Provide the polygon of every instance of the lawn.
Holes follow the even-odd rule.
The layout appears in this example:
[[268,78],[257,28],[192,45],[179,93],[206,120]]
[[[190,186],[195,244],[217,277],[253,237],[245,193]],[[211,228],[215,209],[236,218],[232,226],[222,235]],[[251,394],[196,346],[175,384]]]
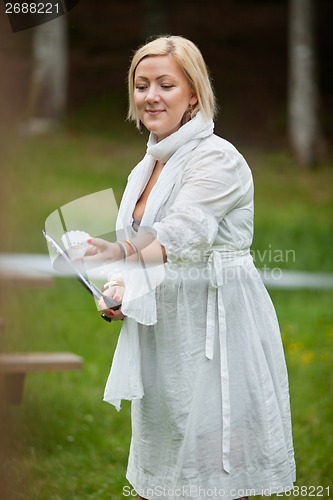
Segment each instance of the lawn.
[[[84,357],[84,369],[79,372],[32,374],[28,376],[22,405],[18,407],[2,407],[2,462],[5,476],[10,482],[13,499],[38,500],[55,500],[118,499],[122,496],[130,436],[129,405],[125,403],[119,413],[101,400],[120,326],[101,321],[89,296],[82,292],[79,283],[59,277],[51,288],[28,290],[10,289],[2,294],[1,313],[7,325],[0,340],[2,349],[12,350],[71,351]],[[121,99],[101,100],[69,118],[61,128],[48,136],[36,138],[19,138],[10,130],[2,130],[3,147],[2,220],[2,251],[46,253],[46,247],[40,232],[46,218],[56,208],[84,195],[112,187],[118,203],[129,171],[145,152],[145,139],[121,118],[125,113]],[[333,291],[315,290],[270,290],[279,317],[289,371],[295,447],[298,472],[297,486],[320,488],[331,486],[333,437],[332,429],[333,413],[332,397],[333,385]],[[331,161],[317,171],[299,172],[288,152],[250,150],[243,152],[251,164],[255,181],[256,218],[253,251],[258,267],[278,267],[295,270],[333,272],[332,252],[333,166]]]

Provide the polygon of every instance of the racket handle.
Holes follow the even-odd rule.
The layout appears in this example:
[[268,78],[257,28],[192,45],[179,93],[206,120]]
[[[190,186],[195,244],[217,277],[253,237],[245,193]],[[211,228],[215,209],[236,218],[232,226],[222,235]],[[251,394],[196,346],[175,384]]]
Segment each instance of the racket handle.
[[103,313],[102,315],[101,313],[101,318],[106,321],[110,323],[112,321],[111,317],[110,317]]

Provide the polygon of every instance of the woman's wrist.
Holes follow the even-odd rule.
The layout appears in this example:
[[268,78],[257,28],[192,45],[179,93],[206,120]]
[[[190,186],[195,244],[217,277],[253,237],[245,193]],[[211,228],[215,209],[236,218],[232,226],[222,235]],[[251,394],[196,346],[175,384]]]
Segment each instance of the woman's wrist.
[[127,248],[125,244],[121,241],[117,241],[115,244],[116,248],[117,246],[117,251],[119,256],[119,260],[121,259],[125,260],[127,258],[128,254]]
[[139,256],[139,252],[138,249],[134,243],[130,240],[125,240],[125,245],[126,243],[129,253],[128,251],[128,256],[135,256],[138,260]]
[[126,241],[118,241],[114,244],[118,246],[119,258],[122,259],[126,259],[134,256],[138,259],[139,256],[138,249],[134,244],[133,242],[129,240],[124,240]]

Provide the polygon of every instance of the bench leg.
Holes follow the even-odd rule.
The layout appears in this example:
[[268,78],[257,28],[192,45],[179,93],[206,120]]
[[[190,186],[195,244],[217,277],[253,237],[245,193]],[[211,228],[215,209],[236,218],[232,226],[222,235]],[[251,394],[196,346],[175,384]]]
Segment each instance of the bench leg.
[[25,375],[25,373],[13,373],[9,374],[3,374],[3,390],[6,401],[14,405],[18,405],[21,403],[23,394]]

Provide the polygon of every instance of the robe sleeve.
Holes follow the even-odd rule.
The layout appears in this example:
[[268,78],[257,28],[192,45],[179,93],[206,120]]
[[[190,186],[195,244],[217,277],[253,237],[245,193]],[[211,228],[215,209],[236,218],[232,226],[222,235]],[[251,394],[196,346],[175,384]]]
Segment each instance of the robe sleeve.
[[220,221],[234,208],[241,204],[244,195],[252,184],[252,177],[249,167],[241,155],[235,151],[206,150],[198,156],[191,159],[185,167],[180,189],[166,216],[154,224],[158,241],[165,247],[167,256],[169,262],[182,261],[196,261],[209,250],[215,239]]

